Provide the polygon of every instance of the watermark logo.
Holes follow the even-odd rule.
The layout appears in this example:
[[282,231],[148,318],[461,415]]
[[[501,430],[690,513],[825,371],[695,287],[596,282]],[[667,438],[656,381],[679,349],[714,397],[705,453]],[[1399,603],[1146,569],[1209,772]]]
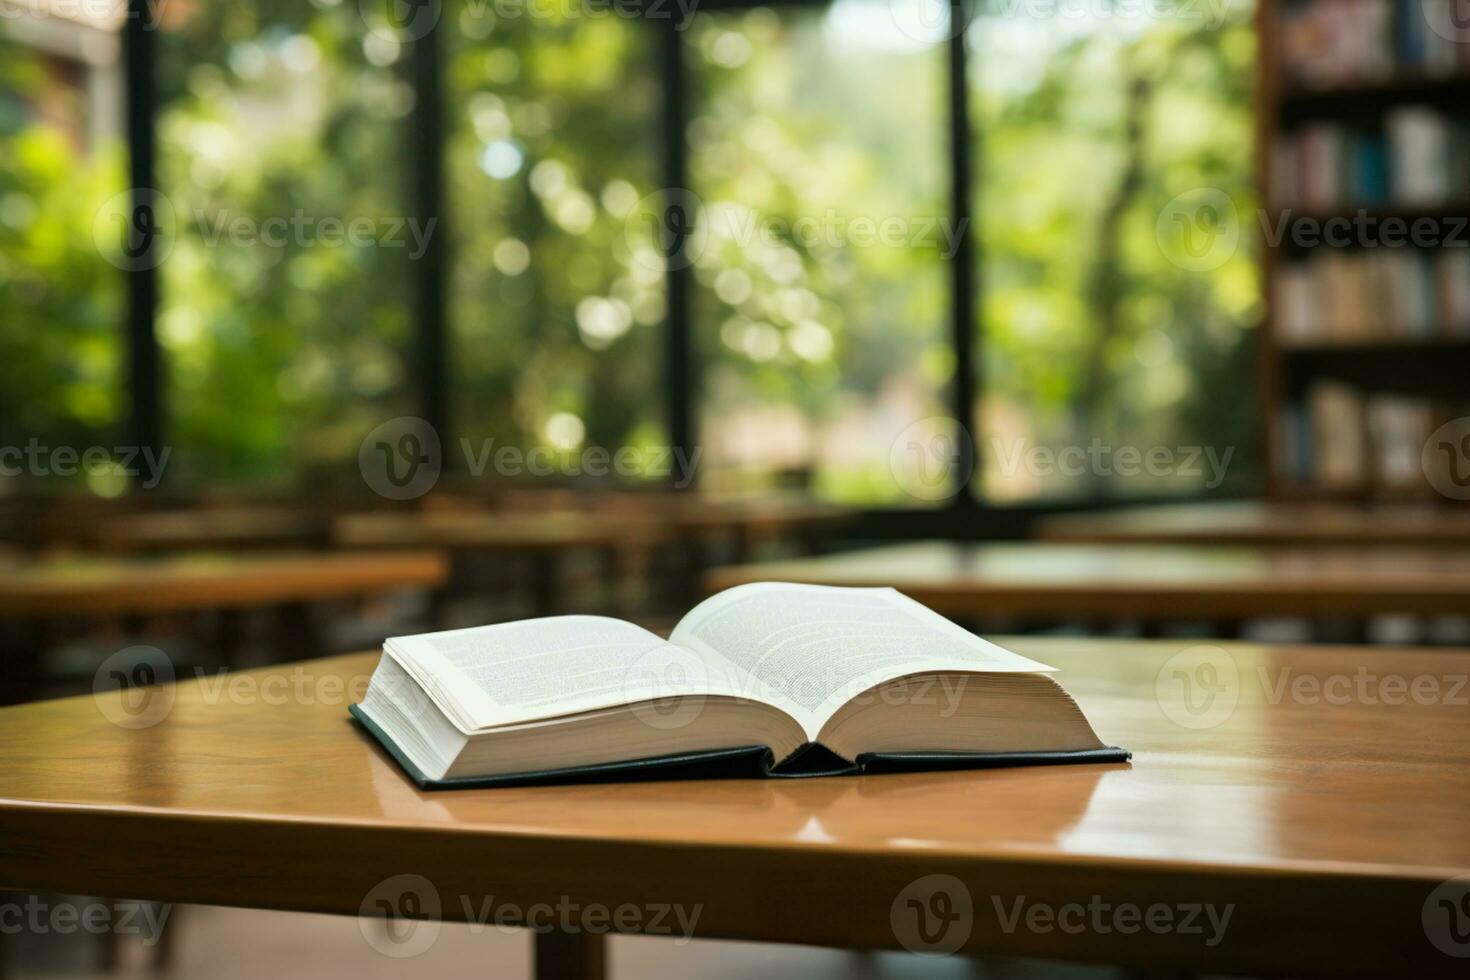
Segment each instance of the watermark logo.
[[170,255],[176,242],[178,226],[177,214],[169,198],[154,188],[132,188],[118,193],[107,200],[95,214],[92,228],[93,240],[100,254],[112,265],[125,271],[136,271],[156,268]]
[[1458,500],[1470,500],[1470,416],[1463,416],[1443,424],[1432,433],[1426,441],[1421,452],[1421,466],[1428,482],[1436,491],[1448,498]]
[[1209,729],[1224,723],[1234,712],[1240,696],[1240,673],[1234,657],[1222,647],[1207,645],[1193,645],[1171,656],[1158,671],[1155,682],[1156,700],[1165,716],[1182,727],[1192,729]]
[[1113,446],[1094,436],[1087,446],[1075,444],[1058,447],[1030,445],[1022,437],[1008,441],[992,437],[991,449],[997,471],[1009,477],[1024,473],[1034,478],[1065,477],[1075,479],[1090,475],[1096,477],[1135,477],[1143,475],[1156,479],[1180,479],[1201,482],[1206,489],[1215,489],[1224,482],[1236,447],[1225,447],[1223,452],[1212,446],[1191,445]]
[[1457,44],[1470,43],[1470,4],[1463,0],[1421,0],[1421,11],[1427,26],[1439,37]]
[[437,218],[422,220],[416,217],[397,215],[343,217],[334,215],[313,215],[298,207],[289,214],[260,216],[240,213],[224,208],[214,211],[195,210],[191,218],[203,245],[212,249],[224,244],[237,248],[341,248],[345,246],[362,249],[375,247],[405,249],[408,261],[419,261],[427,251],[438,222]]
[[442,448],[437,430],[427,420],[412,416],[400,416],[383,423],[372,430],[361,443],[358,456],[359,469],[367,485],[380,496],[392,500],[407,500],[421,497],[434,487],[440,477],[443,463]]
[[911,41],[925,45],[948,41],[965,31],[973,20],[976,3],[952,3],[948,0],[888,0],[887,6],[890,18],[900,34]]
[[1129,902],[1114,903],[1098,895],[1090,896],[1087,902],[1067,902],[1060,905],[1042,902],[1031,902],[1022,894],[1009,902],[995,894],[992,902],[1002,931],[1010,935],[1020,929],[1043,935],[1055,932],[1071,935],[1090,933],[1097,935],[1150,933],[1199,937],[1205,947],[1214,948],[1223,940],[1235,908],[1233,903],[1218,906],[1212,903],[1154,903],[1144,906]]
[[[193,692],[200,704],[210,707],[225,704],[238,706],[261,705],[345,706],[362,702],[374,677],[370,672],[348,675],[324,674],[289,664],[266,672],[233,672],[222,668],[210,671],[198,666],[192,668]],[[175,701],[176,671],[168,655],[155,647],[139,645],[126,648],[108,657],[94,673],[94,694],[100,711],[110,720],[124,728],[142,728],[157,724],[168,715]],[[433,699],[444,694],[438,681],[429,677],[422,684],[406,676],[377,680],[377,691],[394,702],[404,715],[419,716],[437,711]]]
[[1467,687],[1470,683],[1470,674],[1420,674],[1412,676],[1400,673],[1380,674],[1360,665],[1355,671],[1323,674],[1297,673],[1288,665],[1273,672],[1263,665],[1256,668],[1257,681],[1267,703],[1275,705],[1289,701],[1294,704],[1310,706],[1377,705],[1396,706],[1408,704],[1470,706]]
[[[549,439],[562,440],[556,445],[535,445],[528,449],[513,443],[497,444],[495,438],[460,438],[458,446],[464,472],[476,479],[490,472],[503,477],[576,477],[671,478],[674,486],[681,489],[692,483],[703,452],[701,446],[687,452],[684,447],[628,445],[612,449],[597,445],[581,445],[586,432],[579,418],[565,414],[552,420],[568,423],[547,434]],[[445,452],[436,429],[423,418],[402,415],[378,425],[364,439],[358,450],[359,470],[365,482],[375,492],[388,499],[405,500],[421,497],[435,486],[444,468]]]
[[358,0],[359,13],[363,22],[371,34],[383,41],[395,44],[415,41],[427,36],[437,25],[442,14],[442,0]]
[[953,258],[968,230],[968,219],[955,220],[945,215],[903,214],[869,214],[833,208],[792,217],[722,201],[707,206],[690,191],[673,187],[644,196],[625,216],[624,237],[635,262],[655,271],[685,268],[699,261],[711,247],[732,244],[747,249],[755,245],[772,253],[783,253],[798,263],[800,253],[875,248],[934,251],[943,259]]
[[143,729],[157,724],[169,715],[175,698],[175,674],[172,660],[161,650],[153,646],[139,645],[122,649],[106,658],[94,674],[93,685],[94,702],[103,716],[117,726],[128,729]]
[[66,478],[84,473],[89,476],[103,475],[139,479],[144,489],[153,489],[162,479],[173,447],[166,446],[156,451],[150,446],[105,446],[95,445],[86,447],[45,445],[33,436],[25,446],[0,446],[0,476],[13,478],[25,475],[44,478],[54,476]]
[[1263,208],[1257,212],[1263,239],[1268,247],[1274,249],[1287,242],[1299,248],[1329,247],[1334,248],[1464,248],[1470,245],[1470,217],[1461,215],[1423,216],[1411,219],[1396,215],[1383,217],[1361,207],[1351,214],[1338,214],[1327,217],[1298,213],[1285,207],[1273,215]]
[[360,904],[358,922],[360,932],[371,947],[384,956],[397,959],[416,957],[430,949],[437,940],[441,929],[442,904],[438,890],[430,880],[420,874],[402,873],[388,878],[380,882],[369,891]]
[[1426,936],[1435,947],[1447,956],[1458,958],[1470,958],[1470,874],[1450,878],[1433,889],[1423,904],[1421,919]]
[[[645,195],[626,215],[624,225],[624,236],[635,261],[647,268],[662,271],[684,269],[694,264],[702,255],[708,243],[707,219],[703,202],[697,194],[685,188],[667,188]],[[649,241],[654,245],[651,250],[646,246]]]
[[663,730],[681,729],[696,720],[703,711],[706,698],[700,691],[708,687],[709,671],[705,662],[690,651],[673,645],[661,645],[638,656],[625,672],[623,684],[623,698],[637,718],[651,727]]
[[181,234],[188,230],[203,247],[266,248],[388,248],[405,250],[410,261],[418,261],[427,251],[439,219],[397,215],[317,215],[298,208],[287,214],[246,214],[227,208],[196,208],[186,213],[156,189],[146,188],[121,192],[102,204],[93,219],[93,240],[104,259],[120,269],[131,271],[158,267],[171,255]]
[[139,936],[144,946],[151,947],[159,943],[173,905],[134,901],[91,901],[83,903],[72,901],[50,902],[41,896],[31,894],[23,902],[14,900],[0,903],[0,935],[16,935],[23,932],[34,935],[73,935],[79,933],[98,935]]
[[469,438],[461,438],[459,442],[466,470],[473,477],[482,477],[488,469],[501,476],[514,477],[525,475],[536,477],[562,476],[572,478],[583,476],[602,478],[615,474],[620,477],[673,478],[673,486],[681,489],[691,484],[703,450],[700,446],[687,453],[683,447],[659,446],[623,446],[614,450],[594,445],[575,450],[536,446],[528,450],[514,444],[496,446],[494,438],[481,439],[478,446]]
[[1217,188],[1203,187],[1184,192],[1171,199],[1160,212],[1155,227],[1156,242],[1166,259],[1181,269],[1191,272],[1208,272],[1220,268],[1234,256],[1239,246],[1241,233],[1239,217],[1235,204],[1227,193]]
[[374,950],[387,957],[399,959],[415,958],[432,948],[439,936],[445,907],[457,905],[456,919],[465,923],[471,935],[477,935],[489,928],[509,933],[528,928],[531,932],[599,935],[612,932],[670,936],[675,946],[684,946],[692,938],[704,905],[687,906],[679,903],[626,903],[615,906],[577,902],[567,895],[527,905],[500,901],[493,894],[479,895],[461,894],[446,903],[433,883],[420,874],[404,873],[385,879],[371,889],[360,904],[358,923],[363,937]]
[[897,894],[890,906],[890,923],[895,937],[902,946],[911,952],[928,955],[949,955],[961,949],[970,937],[974,922],[973,905],[970,891],[963,881],[951,874],[930,874],[912,881]]
[[974,447],[968,430],[955,419],[945,416],[931,416],[907,426],[892,443],[889,453],[889,470],[896,484],[911,497],[925,501],[936,501],[951,498],[966,484],[974,465]]

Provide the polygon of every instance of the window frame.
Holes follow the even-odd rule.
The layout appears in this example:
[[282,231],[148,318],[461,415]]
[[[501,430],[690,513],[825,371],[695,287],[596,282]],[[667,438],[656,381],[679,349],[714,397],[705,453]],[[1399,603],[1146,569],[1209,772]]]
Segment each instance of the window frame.
[[[864,511],[857,534],[878,539],[920,537],[999,538],[1024,536],[1033,518],[1058,511],[1200,499],[1210,494],[1117,500],[1095,494],[1073,500],[994,505],[976,495],[982,461],[975,451],[971,412],[984,393],[984,379],[976,354],[983,341],[978,317],[984,286],[975,223],[977,212],[972,190],[978,138],[971,118],[967,30],[951,31],[947,39],[949,219],[960,232],[949,260],[949,343],[956,365],[945,403],[958,430],[971,436],[960,441],[950,495],[936,506],[921,509],[877,508]],[[449,236],[446,232],[443,84],[442,17],[433,27],[408,45],[405,74],[415,96],[405,135],[418,150],[407,183],[409,210],[426,227],[437,227],[412,273],[415,322],[409,355],[418,411],[440,434],[441,444],[453,444],[448,298]],[[125,342],[130,435],[135,445],[161,452],[167,436],[166,367],[157,332],[160,291],[156,263],[142,262],[127,271],[128,301]],[[134,218],[147,218],[156,185],[155,15],[162,11],[152,0],[128,0],[122,39],[126,142]],[[670,444],[677,459],[691,460],[697,442],[698,380],[690,308],[693,284],[690,263],[671,261],[666,275],[667,307],[662,354],[663,408]],[[682,35],[671,20],[661,19],[646,28],[658,32],[657,67],[664,94],[659,121],[661,177],[665,191],[688,186],[689,73]],[[827,0],[705,0],[700,12],[768,7],[776,10],[827,7]],[[969,24],[975,0],[949,0],[951,23]],[[694,487],[693,474],[675,471],[669,479],[680,487]],[[415,0],[436,6],[442,0]]]

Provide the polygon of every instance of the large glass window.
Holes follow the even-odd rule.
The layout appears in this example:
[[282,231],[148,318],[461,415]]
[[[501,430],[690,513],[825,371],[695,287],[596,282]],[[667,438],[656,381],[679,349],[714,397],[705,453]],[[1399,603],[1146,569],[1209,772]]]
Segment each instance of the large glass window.
[[908,479],[913,459],[894,450],[906,429],[947,413],[943,396],[954,367],[948,339],[949,291],[945,262],[955,231],[949,219],[944,46],[898,32],[884,0],[841,0],[825,10],[700,15],[687,44],[694,109],[689,131],[692,188],[703,217],[695,242],[693,326],[703,369],[698,395],[703,485],[721,491],[799,482],[832,499],[854,503],[908,505],[926,502],[931,486]]
[[[1251,325],[1259,306],[1250,175],[1250,0],[1210,8],[981,4],[966,29],[971,52],[977,228],[963,229],[950,212],[948,4],[933,0],[834,0],[833,4],[700,12],[683,25],[692,260],[690,318],[701,483],[715,492],[798,484],[832,500],[883,507],[934,504],[954,483],[932,473],[955,374],[949,261],[965,231],[979,239],[979,402],[967,420],[982,459],[977,493],[987,504],[1197,492],[1252,479]],[[169,227],[158,315],[171,476],[178,482],[304,485],[357,477],[353,460],[364,435],[390,417],[418,413],[414,312],[432,236],[448,247],[449,415],[477,463],[493,448],[654,447],[666,442],[664,199],[660,21],[629,8],[452,1],[412,7],[319,0],[168,6],[156,41],[158,205]],[[117,199],[123,189],[117,24],[0,22],[0,434],[7,441],[103,442],[126,415],[121,358],[125,309]],[[423,159],[406,125],[418,97],[408,63],[424,10],[437,25],[444,98],[444,227],[417,219],[409,196]]]
[[[123,190],[123,157],[118,128],[120,97],[117,36],[114,23],[53,19],[11,8],[0,21],[0,446],[84,449],[116,446],[126,409],[121,359],[124,286],[121,272],[110,261],[113,229],[98,220],[108,201]],[[33,472],[7,459],[7,479],[69,477],[86,480],[97,493],[117,493],[124,488],[107,467],[92,466],[92,472],[62,460],[64,472]]]
[[[606,8],[593,17],[576,4],[504,5],[463,2],[445,6],[448,125],[448,196],[454,246],[450,290],[454,359],[451,367],[456,435],[469,441],[472,468],[504,446],[570,453],[587,447],[649,449],[667,441],[660,337],[665,323],[664,273],[651,236],[636,221],[640,201],[658,190],[658,86],[653,25]],[[665,465],[662,453],[625,453],[654,470]],[[618,476],[632,476],[642,466],[622,465]]]
[[981,361],[985,392],[973,420],[983,469],[977,492],[996,503],[1098,495],[1187,494],[1252,480],[1254,393],[1248,351],[1261,296],[1251,249],[1254,234],[1250,95],[1254,50],[1248,5],[1236,2],[1206,11],[1190,5],[1118,7],[1065,4],[984,7],[970,29],[977,142],[984,146],[977,192],[981,203],[984,297]]
[[258,485],[296,483],[355,472],[351,463],[365,434],[382,421],[414,411],[407,375],[411,338],[412,268],[433,229],[412,217],[405,200],[413,148],[406,145],[404,120],[415,96],[399,64],[406,52],[393,25],[374,21],[369,6],[335,0],[232,0],[228,3],[190,5],[166,20],[159,46],[159,183],[178,229],[175,245],[160,265],[163,304],[157,323],[168,379],[165,402],[174,476],[184,483],[204,480]]

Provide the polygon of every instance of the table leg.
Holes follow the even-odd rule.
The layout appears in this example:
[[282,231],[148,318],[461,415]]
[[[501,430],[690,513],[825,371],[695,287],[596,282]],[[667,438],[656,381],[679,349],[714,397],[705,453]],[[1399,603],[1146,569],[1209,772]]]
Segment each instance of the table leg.
[[39,620],[26,619],[17,621],[0,623],[0,641],[8,656],[6,668],[0,672],[0,706],[21,703],[39,698],[44,681],[41,675],[46,638],[45,624]]
[[270,663],[274,664],[324,656],[329,653],[312,613],[311,604],[304,602],[292,602],[279,607],[274,611],[276,640],[275,647],[270,653]]
[[558,576],[559,568],[558,555],[553,551],[545,551],[533,555],[531,590],[535,615],[541,617],[553,615],[558,608]]
[[606,976],[606,944],[604,936],[585,932],[573,933],[548,931],[534,933],[533,972],[535,980],[603,980]]
[[240,609],[223,609],[218,612],[215,625],[214,645],[218,662],[217,667],[232,671],[240,668],[245,642],[247,618]]

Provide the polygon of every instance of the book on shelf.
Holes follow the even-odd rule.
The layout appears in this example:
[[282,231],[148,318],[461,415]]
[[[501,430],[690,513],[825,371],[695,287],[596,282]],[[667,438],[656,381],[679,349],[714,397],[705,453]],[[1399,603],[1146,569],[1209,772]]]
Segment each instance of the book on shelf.
[[1301,258],[1281,263],[1273,286],[1276,332],[1285,347],[1304,347],[1358,342],[1405,341],[1470,337],[1470,249],[1463,247],[1432,249],[1378,247],[1358,250],[1318,249]]
[[1371,492],[1377,497],[1392,497],[1417,494],[1425,487],[1425,476],[1422,466],[1422,448],[1435,427],[1435,405],[1426,399],[1381,392],[1369,399],[1366,406],[1370,469],[1368,476]]
[[1367,451],[1363,395],[1352,386],[1334,381],[1318,381],[1306,393],[1310,423],[1312,482],[1317,486],[1331,490],[1350,490],[1360,486],[1366,473]]
[[1125,762],[1129,753],[1103,743],[1048,667],[986,641],[894,590],[760,583],[729,589],[700,603],[678,623],[668,640],[631,623],[598,616],[562,616],[388,639],[363,701],[350,710],[420,787],[435,788],[646,778],[806,776],[1078,762]]
[[1469,408],[1417,395],[1389,392],[1366,393],[1342,381],[1322,380],[1310,384],[1299,401],[1283,404],[1278,422],[1278,470],[1289,484],[1328,492],[1360,494],[1382,499],[1434,497],[1434,475],[1427,470],[1444,462],[1424,449],[1432,433],[1446,421],[1466,415]]
[[1470,69],[1470,32],[1456,6],[1459,0],[1304,0],[1283,4],[1281,16],[1282,58],[1285,78],[1291,85],[1305,89],[1330,89],[1403,77],[1450,77]]
[[1271,158],[1272,201],[1277,208],[1325,211],[1392,206],[1433,207],[1460,202],[1470,195],[1470,123],[1424,105],[1403,105],[1385,112],[1381,126],[1367,128],[1320,120],[1304,123],[1274,140]]

